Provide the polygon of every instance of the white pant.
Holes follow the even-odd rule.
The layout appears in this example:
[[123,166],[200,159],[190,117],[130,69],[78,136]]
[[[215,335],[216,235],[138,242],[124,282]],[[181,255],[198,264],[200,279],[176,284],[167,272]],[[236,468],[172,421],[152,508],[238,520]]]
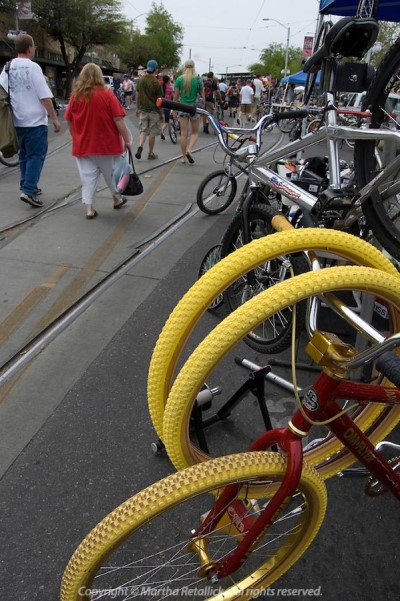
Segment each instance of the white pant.
[[108,187],[111,191],[114,197],[122,198],[120,193],[115,189],[112,178],[113,169],[115,161],[120,155],[92,155],[83,157],[76,157],[76,160],[82,186],[82,202],[85,204],[94,204],[96,192],[100,176],[102,174]]

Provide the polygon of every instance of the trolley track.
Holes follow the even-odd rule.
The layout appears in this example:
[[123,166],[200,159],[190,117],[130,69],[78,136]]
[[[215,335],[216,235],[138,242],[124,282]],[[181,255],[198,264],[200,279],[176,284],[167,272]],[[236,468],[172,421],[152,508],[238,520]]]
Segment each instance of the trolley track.
[[[159,190],[176,163],[176,156],[174,158],[138,173],[142,176],[151,171],[161,171],[142,196],[137,199],[133,208],[103,242],[103,243],[78,271],[68,284],[59,290],[58,297],[35,324],[24,342],[0,365],[0,388],[6,391],[21,371],[52,341],[58,336],[120,278],[151,253],[168,238],[199,212],[196,203],[188,203],[173,217],[161,226],[155,229],[136,243],[131,253],[114,267],[108,270],[95,284],[90,286],[90,280],[104,270],[104,264],[124,233],[147,206],[152,197]],[[3,345],[33,313],[35,309],[60,282],[62,278],[72,269],[72,265],[64,264],[57,267],[51,274],[48,279],[32,289],[28,294],[0,324],[0,341]],[[81,199],[80,192],[75,192],[65,198],[57,200],[43,210],[26,219],[0,229],[0,238],[5,234],[15,237],[23,234],[29,221],[42,219],[55,211],[67,208]],[[197,150],[199,151],[213,145],[210,144]],[[4,396],[0,392],[0,403]]]
[[[148,204],[153,195],[160,189],[165,179],[176,164],[179,155],[137,173],[143,177],[154,171],[161,171],[143,195],[136,200],[134,210],[129,212],[96,252],[96,257],[89,258],[83,267],[79,269],[67,286],[62,289],[57,298],[36,323],[24,340],[0,365],[0,387],[4,392],[0,396],[0,402],[13,381],[46,346],[58,336],[120,278],[151,253],[170,236],[200,212],[196,203],[188,203],[172,218],[137,242],[130,253],[114,267],[110,269],[93,285],[89,284],[94,275],[105,271],[103,265],[123,233]],[[7,341],[41,301],[55,288],[73,266],[64,264],[57,267],[48,279],[33,289],[14,310],[0,324],[3,333],[2,338],[3,344]],[[79,202],[81,198],[79,187],[68,195],[57,199],[45,208],[22,220],[0,228],[0,242],[22,235],[28,225]],[[56,146],[49,154],[49,157],[64,149],[71,141]],[[213,141],[196,149],[195,154],[217,145]],[[0,172],[0,179],[18,168],[5,168],[8,173]]]

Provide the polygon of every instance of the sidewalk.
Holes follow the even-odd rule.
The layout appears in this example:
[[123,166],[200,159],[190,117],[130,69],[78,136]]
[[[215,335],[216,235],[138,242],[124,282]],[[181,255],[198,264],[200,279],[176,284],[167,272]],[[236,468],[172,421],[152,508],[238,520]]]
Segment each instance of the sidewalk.
[[[2,208],[0,227],[11,226],[24,219],[30,219],[24,232],[15,236],[5,233],[0,247],[2,291],[2,301],[0,305],[1,339],[0,361],[2,366],[34,336],[126,259],[141,251],[133,268],[116,281],[87,311],[34,360],[0,388],[0,473],[4,472],[55,408],[69,389],[135,310],[149,295],[191,245],[217,222],[197,212],[172,236],[151,252],[143,253],[142,241],[150,240],[189,211],[194,203],[197,187],[206,174],[219,167],[213,162],[214,147],[194,154],[196,163],[190,167],[177,161],[167,162],[179,155],[179,146],[157,140],[158,161],[135,161],[145,189],[141,196],[130,200],[121,211],[113,211],[110,193],[103,186],[97,197],[98,218],[94,221],[86,221],[80,198],[80,187],[75,161],[70,153],[69,133],[53,139],[41,180],[44,210],[35,210],[18,200],[18,170],[9,170],[4,177],[0,193]],[[209,145],[211,136],[202,136],[197,146]],[[137,140],[134,117],[130,125]],[[191,276],[193,282],[197,276],[196,270]],[[72,344],[73,352],[64,348]],[[54,350],[60,345],[59,355]],[[47,392],[43,396],[43,383]],[[167,163],[159,167],[161,160]],[[20,434],[15,436],[16,426]]]

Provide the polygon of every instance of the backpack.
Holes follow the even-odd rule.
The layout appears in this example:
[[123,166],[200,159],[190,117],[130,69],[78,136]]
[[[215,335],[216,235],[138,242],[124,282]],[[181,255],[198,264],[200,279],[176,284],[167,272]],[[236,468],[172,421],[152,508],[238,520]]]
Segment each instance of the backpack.
[[206,102],[212,102],[213,100],[213,91],[212,86],[209,82],[205,82],[204,85],[204,94]]
[[[16,154],[19,147],[14,124],[10,99],[9,94],[1,85],[0,87],[0,150],[5,158],[9,158]],[[5,67],[5,73],[9,74],[10,63],[8,62]]]
[[239,95],[239,91],[238,91],[237,87],[232,87],[230,94],[233,97],[237,97]]

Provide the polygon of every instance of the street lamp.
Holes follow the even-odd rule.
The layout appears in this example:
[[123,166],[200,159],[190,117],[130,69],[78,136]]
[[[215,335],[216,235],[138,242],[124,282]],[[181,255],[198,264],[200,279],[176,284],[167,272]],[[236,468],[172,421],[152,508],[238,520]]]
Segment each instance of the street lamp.
[[285,61],[284,74],[285,78],[288,73],[288,59],[289,51],[290,31],[290,27],[285,25],[281,22],[275,19],[271,18],[264,18],[263,21],[272,21],[277,23],[283,27],[287,30],[286,50],[285,57]]

